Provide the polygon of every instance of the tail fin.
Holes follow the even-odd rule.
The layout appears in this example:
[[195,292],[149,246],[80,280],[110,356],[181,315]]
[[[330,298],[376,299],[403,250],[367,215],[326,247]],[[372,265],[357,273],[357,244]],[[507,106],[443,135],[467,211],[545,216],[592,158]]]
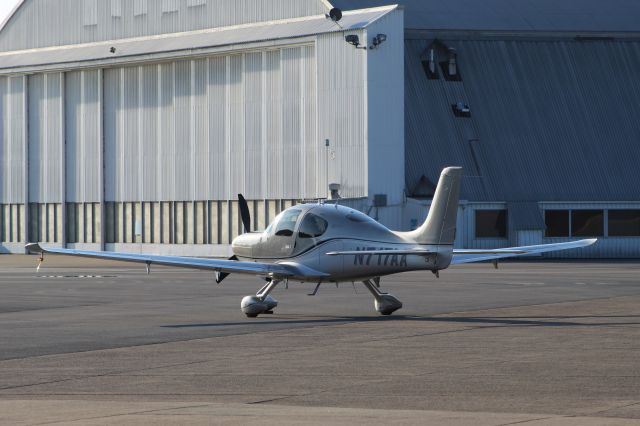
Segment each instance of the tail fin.
[[462,167],[448,167],[443,170],[440,177],[428,215],[424,223],[417,229],[410,232],[402,233],[403,237],[411,239],[420,244],[453,244],[455,239],[458,203],[462,173]]

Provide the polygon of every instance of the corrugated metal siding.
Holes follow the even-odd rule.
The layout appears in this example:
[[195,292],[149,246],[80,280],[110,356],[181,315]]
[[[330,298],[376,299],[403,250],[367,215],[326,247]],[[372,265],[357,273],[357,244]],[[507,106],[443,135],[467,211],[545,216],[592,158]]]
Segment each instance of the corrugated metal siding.
[[0,77],[0,203],[7,204],[25,203],[25,187],[24,189],[26,135],[25,131],[26,127],[26,77],[21,76],[17,77]]
[[29,173],[29,201],[36,203],[58,203],[63,201],[64,145],[64,77],[62,73],[49,73],[28,76],[28,116],[29,127],[28,131]]
[[544,220],[538,202],[515,202],[513,203],[507,203],[509,229],[513,231],[520,230],[544,230],[545,228]]
[[[282,45],[285,39],[296,39],[328,32],[340,32],[361,29],[394,10],[394,6],[384,8],[370,9],[363,11],[345,12],[339,26],[321,14],[311,17],[273,22],[263,22],[246,25],[169,34],[157,36],[118,40],[99,43],[95,43],[11,52],[0,52],[0,69],[4,72],[13,71],[17,67],[38,67],[40,71],[44,69],[78,68],[77,62],[88,61],[100,61],[112,66],[130,61],[136,56],[144,56],[144,60],[152,61],[152,57],[167,60],[174,59],[178,51],[189,51],[184,54],[195,55],[199,49],[209,50],[201,54],[222,54],[210,50],[238,51],[240,45],[250,43],[264,43],[276,41]],[[300,44],[309,41],[300,39]],[[113,53],[111,47],[116,48]]]
[[[107,1],[63,0],[52,1],[46,0],[27,0],[17,11],[0,33],[0,51],[83,43],[188,31],[202,29],[323,14],[328,10],[321,0],[207,0],[205,4],[198,7],[190,7],[185,0],[179,1],[179,11],[174,13],[163,13],[163,7],[166,0],[145,0],[127,1],[114,5]],[[96,25],[84,25],[94,21]]]
[[[318,71],[318,138],[321,142],[329,138],[331,145],[328,153],[323,146],[319,152],[319,158],[326,160],[328,154],[328,179],[323,166],[318,171],[318,179],[324,194],[328,192],[327,184],[333,182],[342,184],[341,196],[349,198],[367,197],[366,102],[365,63],[367,54],[344,42],[344,34],[324,34],[319,36],[317,41]],[[364,38],[364,31],[354,31],[362,41]]]
[[102,121],[101,112],[102,93],[101,70],[71,72],[66,74],[65,88],[66,176],[66,200],[70,202],[99,202],[101,198],[102,186],[100,179],[100,172],[102,165],[101,125]]
[[581,0],[578,5],[572,0],[542,0],[528,1],[494,0],[473,1],[465,0],[398,0],[391,2],[384,0],[331,0],[332,4],[343,9],[358,9],[395,3],[405,6],[406,28],[433,29],[487,30],[492,31],[506,30],[557,31],[640,31],[640,4],[634,1],[622,0],[610,0],[606,2],[599,0]]
[[[544,200],[631,200],[640,198],[640,186],[626,184],[637,180],[637,165],[640,161],[640,121],[633,105],[640,104],[640,42],[624,41],[579,42],[575,41],[502,41],[464,40],[445,41],[456,48],[463,82],[428,80],[420,62],[420,56],[432,40],[406,40],[406,134],[407,181],[410,188],[423,173],[434,182],[444,165],[462,164],[467,172],[462,191],[462,199],[513,201]],[[471,107],[471,118],[455,118],[450,108],[456,98],[463,101]],[[460,91],[453,95],[456,85]]]
[[[249,199],[315,198],[321,195],[313,188],[305,188],[305,181],[317,182],[316,167],[306,166],[305,147],[313,147],[314,158],[320,148],[316,134],[316,105],[315,50],[313,46],[302,46],[278,50],[199,59],[162,64],[108,69],[104,71],[105,190],[107,201],[141,201],[234,199],[239,192]],[[277,157],[285,167],[269,161]]]
[[[404,112],[405,95],[404,90],[404,46],[403,13],[401,9],[386,15],[367,27],[366,33],[369,40],[367,44],[372,45],[372,39],[379,34],[384,34],[388,37],[385,42],[367,53],[367,109],[368,195],[385,194],[389,205],[396,205],[403,202],[405,185]],[[399,223],[395,221],[385,223]]]

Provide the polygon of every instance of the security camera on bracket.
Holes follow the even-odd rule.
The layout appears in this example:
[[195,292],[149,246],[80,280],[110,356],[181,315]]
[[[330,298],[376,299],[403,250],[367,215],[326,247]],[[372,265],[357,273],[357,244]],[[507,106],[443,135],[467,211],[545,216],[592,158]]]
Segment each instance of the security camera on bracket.
[[359,37],[358,35],[353,34],[351,35],[346,35],[345,37],[345,41],[350,44],[354,46],[356,49],[360,49],[367,50],[367,46],[360,46],[360,42]]

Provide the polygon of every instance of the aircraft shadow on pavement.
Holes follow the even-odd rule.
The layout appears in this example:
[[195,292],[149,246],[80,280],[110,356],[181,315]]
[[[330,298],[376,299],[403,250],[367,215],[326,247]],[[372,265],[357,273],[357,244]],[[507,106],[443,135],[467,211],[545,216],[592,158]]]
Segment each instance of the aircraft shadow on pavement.
[[278,319],[258,319],[241,322],[227,322],[161,325],[161,327],[178,329],[187,328],[198,328],[240,326],[294,325],[326,325],[365,322],[410,321],[442,323],[480,324],[486,325],[507,326],[566,327],[591,327],[614,326],[627,326],[640,325],[640,322],[585,322],[565,321],[571,319],[635,318],[637,315],[587,316],[555,316],[543,317],[539,316],[529,317],[438,317],[400,316],[396,315],[387,317],[365,316],[323,317],[306,318],[292,317],[278,317]]

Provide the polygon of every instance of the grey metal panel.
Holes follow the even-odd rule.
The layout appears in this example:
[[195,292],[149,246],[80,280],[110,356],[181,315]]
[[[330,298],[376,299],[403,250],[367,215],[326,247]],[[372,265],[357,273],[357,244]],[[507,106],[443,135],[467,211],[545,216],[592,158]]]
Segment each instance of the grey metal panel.
[[158,172],[159,176],[160,187],[157,194],[158,198],[156,201],[161,201],[178,200],[174,185],[176,172],[173,162],[178,149],[175,143],[175,136],[176,120],[174,108],[175,86],[175,63],[160,64],[159,93],[159,98],[160,132],[158,140],[159,150],[160,151]]
[[518,230],[545,230],[545,225],[541,210],[537,202],[513,202],[511,203],[507,203],[509,225],[508,227],[511,232]]
[[317,80],[315,48],[312,46],[306,46],[301,48],[302,63],[301,61],[303,82],[302,89],[302,101],[304,129],[302,138],[304,163],[302,198],[311,198],[324,197],[327,189],[322,186],[319,173],[324,164],[322,155],[325,149],[323,141],[318,139],[317,106]]
[[[432,40],[407,40],[405,44],[406,88],[406,175],[409,189],[423,173],[434,180],[444,165],[463,164],[468,176],[463,183],[462,198],[472,200],[524,201],[539,200],[636,200],[640,198],[640,187],[627,183],[637,181],[637,166],[640,162],[640,150],[636,142],[640,139],[640,125],[634,105],[640,104],[640,41],[512,41],[456,40],[446,42],[456,47],[463,81],[427,80],[419,57]],[[469,104],[472,118],[457,118],[452,114],[451,104],[457,98]],[[462,90],[453,97],[452,92],[456,85]],[[464,133],[468,127],[475,133]]]
[[229,186],[227,194],[227,198],[232,198],[235,191],[240,192],[245,192],[244,178],[246,172],[244,158],[244,123],[243,86],[242,82],[243,78],[243,55],[233,55],[228,57],[228,79],[227,83],[228,87],[227,109],[228,113],[227,123],[228,151],[228,166],[227,171],[229,178]]
[[244,167],[245,173],[244,196],[250,199],[257,199],[262,198],[264,192],[262,184],[262,176],[263,164],[262,147],[264,142],[262,136],[262,128],[264,124],[262,115],[263,107],[262,88],[263,52],[247,53],[244,60],[245,67],[243,75],[244,113]]
[[142,195],[140,190],[142,183],[142,173],[139,162],[140,156],[140,151],[139,147],[141,143],[139,131],[140,117],[139,113],[141,109],[139,100],[140,80],[138,67],[126,67],[121,69],[120,106],[118,117],[120,134],[117,140],[118,158],[118,174],[119,180],[117,188],[121,200],[140,200]]
[[116,141],[118,132],[117,127],[117,117],[119,108],[120,86],[119,69],[105,69],[103,75],[104,84],[103,111],[104,135],[104,193],[105,201],[116,201],[116,179],[117,173],[116,166],[117,162],[116,153]]
[[65,104],[66,162],[66,200],[70,202],[99,202],[101,197],[100,171],[102,155],[100,151],[102,146],[100,139],[101,129],[101,88],[100,73],[97,69],[89,71],[79,71],[67,73],[65,83]]
[[[341,196],[351,198],[367,196],[367,174],[366,127],[366,104],[365,69],[366,53],[344,42],[343,34],[323,34],[318,37],[317,47],[318,67],[317,85],[318,89],[318,138],[321,142],[328,138],[331,144],[328,155],[328,178],[324,169],[318,173],[320,183],[326,191],[328,183],[336,182],[342,185]],[[363,40],[364,31],[353,31]]]
[[192,145],[191,156],[192,196],[194,200],[209,200],[211,192],[209,185],[212,168],[210,152],[210,148],[208,114],[208,99],[207,99],[209,79],[209,66],[207,58],[193,61],[191,67],[191,113],[190,136]]
[[283,132],[282,137],[283,171],[282,198],[295,198],[301,194],[301,185],[302,181],[301,164],[302,157],[301,152],[303,147],[301,143],[302,121],[302,109],[300,56],[301,52],[299,48],[283,49],[282,56],[283,102]]
[[[324,14],[327,10],[325,3],[319,0],[207,0],[205,5],[190,8],[186,0],[170,0],[178,5],[178,12],[166,14],[163,10],[173,9],[167,0],[143,0],[127,1],[114,5],[107,1],[85,0],[30,0],[23,3],[0,31],[0,50],[14,50],[48,46],[63,45],[181,32],[200,29],[211,28]],[[82,24],[95,21],[96,25],[87,26]]]
[[[9,115],[9,111],[7,107],[8,89],[8,84],[9,82],[7,77],[0,77],[0,203],[6,203],[5,199],[8,198],[6,193],[10,192],[9,186],[11,184],[9,179],[10,175],[7,172],[10,166],[9,147],[8,138],[6,134],[6,129],[7,125],[10,121],[8,115]],[[1,220],[0,221],[0,234],[2,233],[2,229]],[[2,236],[0,235],[0,240],[2,240]]]
[[283,144],[282,134],[283,130],[282,106],[283,94],[283,87],[281,54],[281,50],[265,51],[264,87],[265,123],[265,135],[263,141],[264,153],[266,159],[265,178],[265,199],[278,199],[281,193],[282,183],[283,156],[281,155]]
[[157,65],[148,65],[139,67],[140,77],[139,98],[141,102],[138,111],[140,119],[139,123],[140,127],[139,132],[140,136],[138,158],[142,181],[141,196],[140,200],[156,200],[158,197],[158,152],[162,152],[159,143],[159,119],[158,115],[159,95],[159,74]]
[[172,167],[175,171],[173,184],[174,190],[174,200],[179,201],[193,200],[192,187],[192,141],[190,137],[191,115],[191,61],[179,61],[175,63],[174,88],[174,104],[175,132],[173,140],[175,148]]
[[[367,186],[368,196],[372,197],[377,194],[386,194],[388,205],[398,205],[404,203],[405,173],[404,125],[405,120],[404,61],[404,43],[403,10],[396,10],[386,15],[367,27],[366,32],[370,47],[373,43],[372,39],[379,34],[384,34],[388,37],[385,42],[374,49],[368,50],[367,59],[367,170],[368,177]],[[399,223],[392,213],[384,217],[390,221],[384,223]]]
[[15,204],[25,202],[24,174],[26,165],[25,152],[26,138],[25,129],[26,77],[8,77],[0,78],[0,203]]
[[0,203],[15,204],[24,202],[24,170],[26,163],[24,155],[26,142],[24,130],[26,118],[24,114],[25,108],[24,101],[25,77],[0,78],[0,199]]
[[640,31],[640,3],[632,0],[612,0],[605,2],[598,0],[581,0],[578,5],[574,0],[527,0],[523,1],[497,0],[470,1],[466,0],[450,0],[445,2],[438,0],[331,0],[332,4],[345,10],[358,9],[395,3],[405,6],[405,28],[431,29],[494,30],[577,31]]
[[63,164],[64,136],[63,117],[64,113],[63,102],[63,85],[64,79],[62,73],[34,74],[28,78],[29,84],[28,90],[29,106],[29,130],[28,134],[29,154],[29,202],[50,203],[62,202],[64,189],[63,182]]
[[216,200],[226,199],[229,179],[227,172],[228,165],[227,156],[227,128],[226,124],[227,116],[227,95],[226,91],[227,85],[227,57],[222,57],[209,58],[208,65],[208,140],[209,172],[208,185],[209,199]]
[[[339,26],[322,15],[312,17],[268,23],[259,23],[235,27],[197,31],[159,36],[119,40],[63,47],[15,52],[0,52],[0,69],[33,66],[56,66],[83,61],[95,60],[114,61],[142,55],[163,54],[187,50],[191,53],[198,49],[235,45],[254,42],[292,39],[324,33],[349,31],[363,28],[396,8],[387,6],[386,8],[349,12],[344,15]],[[115,47],[116,51],[112,54],[111,47]]]

